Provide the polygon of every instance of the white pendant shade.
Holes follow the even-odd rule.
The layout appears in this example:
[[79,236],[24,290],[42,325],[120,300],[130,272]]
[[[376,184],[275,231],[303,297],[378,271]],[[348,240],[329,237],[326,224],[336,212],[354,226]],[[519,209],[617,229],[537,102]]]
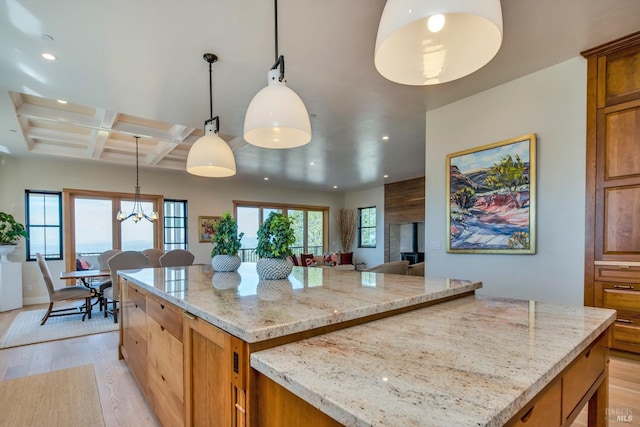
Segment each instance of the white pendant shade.
[[496,54],[501,46],[503,29],[500,0],[387,0],[380,22],[376,41],[374,62],[377,70],[384,77],[394,82],[409,85],[429,85],[443,83],[460,78],[472,73],[487,64]]
[[268,79],[268,86],[259,91],[254,97],[247,110],[244,123],[244,139],[250,144],[265,148],[285,149],[301,146],[308,143],[311,139],[311,126],[308,112],[301,98],[283,82],[279,82],[279,69],[269,70]]
[[205,128],[205,135],[198,139],[192,146],[188,154],[186,168],[187,172],[195,175],[207,177],[226,177],[235,175],[236,171],[236,166],[234,156],[232,151],[228,144],[214,132],[212,124],[207,124]]

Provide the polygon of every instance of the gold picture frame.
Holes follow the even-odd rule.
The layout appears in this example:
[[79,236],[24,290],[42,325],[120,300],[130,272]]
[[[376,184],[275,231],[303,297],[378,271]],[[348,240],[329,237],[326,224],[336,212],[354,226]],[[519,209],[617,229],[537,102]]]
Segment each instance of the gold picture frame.
[[447,209],[447,253],[503,254],[536,254],[536,134],[529,134],[523,136],[447,155],[446,161],[447,171],[446,205]]
[[213,234],[212,224],[220,220],[220,216],[198,216],[198,224],[199,242],[211,242],[214,232]]

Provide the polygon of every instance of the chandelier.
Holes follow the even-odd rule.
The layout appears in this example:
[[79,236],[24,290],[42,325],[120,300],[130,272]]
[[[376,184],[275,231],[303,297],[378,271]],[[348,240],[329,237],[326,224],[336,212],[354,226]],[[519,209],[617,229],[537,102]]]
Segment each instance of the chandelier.
[[139,136],[134,136],[136,143],[136,183],[133,207],[131,213],[127,215],[120,209],[116,215],[116,219],[121,222],[131,218],[137,223],[139,221],[144,218],[150,222],[153,222],[158,219],[158,213],[154,211],[149,215],[145,214],[142,206],[139,183],[139,174],[138,151],[138,144]]

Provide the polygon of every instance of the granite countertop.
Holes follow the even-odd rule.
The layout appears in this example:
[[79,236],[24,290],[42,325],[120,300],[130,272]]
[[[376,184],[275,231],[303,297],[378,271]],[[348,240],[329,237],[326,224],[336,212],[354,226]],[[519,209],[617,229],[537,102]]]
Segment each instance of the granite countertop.
[[119,271],[120,275],[150,292],[201,318],[248,343],[254,343],[316,328],[340,323],[392,310],[405,308],[473,291],[483,285],[479,282],[451,279],[433,279],[421,277],[315,268],[295,267],[287,280],[277,281],[259,281],[254,263],[243,263],[237,273],[214,273],[209,265],[198,265],[183,267],[153,268]]
[[349,426],[501,426],[521,409],[615,320],[615,310],[555,305],[526,301],[489,298],[474,295],[269,349],[252,353],[251,366],[301,398],[343,424]]

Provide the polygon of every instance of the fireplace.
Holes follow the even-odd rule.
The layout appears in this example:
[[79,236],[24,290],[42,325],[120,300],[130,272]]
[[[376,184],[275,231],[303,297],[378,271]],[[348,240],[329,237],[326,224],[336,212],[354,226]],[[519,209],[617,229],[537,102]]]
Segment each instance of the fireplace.
[[424,223],[420,222],[412,223],[392,224],[390,228],[390,261],[399,260],[408,260],[410,264],[415,264],[424,261],[425,256],[424,251]]

